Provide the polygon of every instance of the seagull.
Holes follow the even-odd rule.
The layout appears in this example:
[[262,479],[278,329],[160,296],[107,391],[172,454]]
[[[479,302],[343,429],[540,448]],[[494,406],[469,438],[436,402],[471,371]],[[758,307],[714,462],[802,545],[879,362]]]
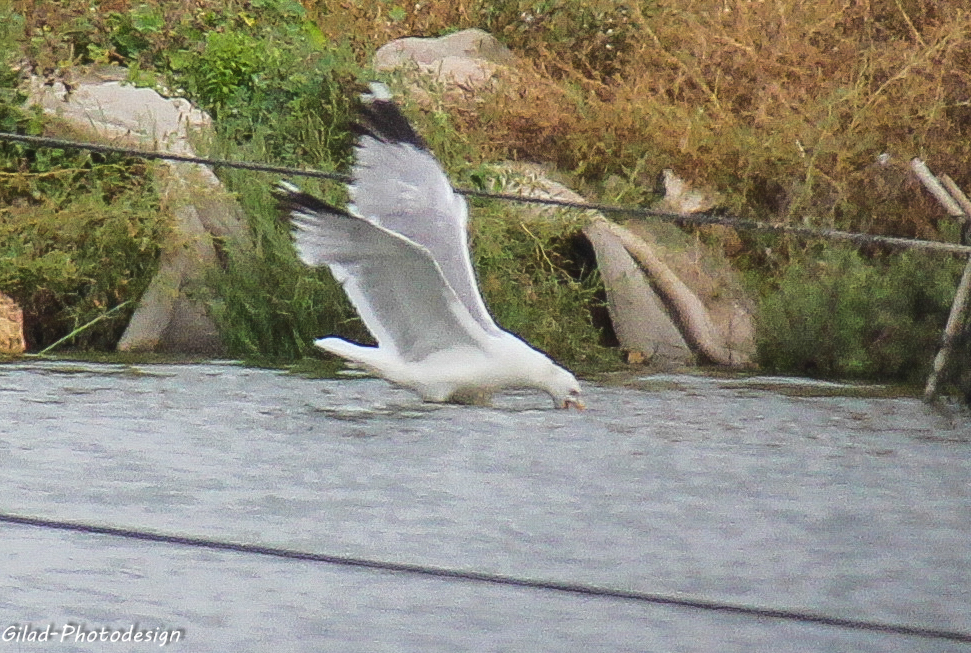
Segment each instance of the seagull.
[[290,217],[299,258],[309,266],[327,266],[344,290],[378,346],[365,346],[332,336],[315,341],[316,346],[397,385],[416,391],[425,401],[488,405],[494,394],[508,388],[537,389],[548,393],[556,407],[584,409],[576,377],[515,335],[498,327],[482,300],[472,265],[467,235],[468,207],[463,197],[454,191],[443,169],[393,101],[386,85],[372,82],[369,94],[364,94],[349,195],[351,201],[345,210],[336,208],[286,182],[280,182],[273,193]]

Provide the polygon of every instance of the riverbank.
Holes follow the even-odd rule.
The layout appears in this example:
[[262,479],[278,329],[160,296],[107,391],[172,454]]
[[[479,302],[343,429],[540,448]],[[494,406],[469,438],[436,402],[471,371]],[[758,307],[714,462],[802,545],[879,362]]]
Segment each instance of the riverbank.
[[[918,154],[969,188],[967,132],[971,123],[966,80],[959,74],[971,56],[965,13],[953,7],[904,11],[902,7],[744,3],[527,3],[433,2],[407,7],[384,3],[276,2],[116,3],[100,12],[88,12],[88,3],[14,4],[4,25],[6,106],[15,106],[15,83],[26,70],[70,81],[74,65],[121,63],[131,69],[130,79],[188,97],[214,117],[215,133],[208,152],[227,157],[343,171],[348,162],[353,100],[377,46],[403,35],[435,35],[465,27],[481,27],[497,35],[520,59],[517,77],[477,97],[474,111],[433,94],[431,105],[406,98],[406,110],[459,187],[477,187],[487,163],[505,159],[533,160],[555,165],[592,199],[649,206],[661,198],[653,180],[665,167],[715,191],[723,209],[745,218],[956,241],[960,228],[907,177],[906,161]],[[819,242],[702,229],[689,232],[742,270],[758,303],[758,361],[765,370],[825,377],[918,381],[927,374],[962,266],[939,256],[893,254],[873,248],[860,253]],[[599,371],[625,367],[603,319],[603,286],[569,230],[540,235],[519,229],[517,218],[495,204],[473,209],[473,240],[487,300],[501,322],[570,366]],[[308,272],[296,263],[266,191],[275,180],[263,174],[221,174],[247,213],[255,248],[233,255],[214,283],[210,304],[231,355],[284,363],[308,356],[312,339],[328,332],[362,340],[364,332],[328,275]],[[141,276],[108,264],[104,270],[75,275],[83,283],[52,298],[15,285],[9,293],[27,306],[26,317],[48,329],[29,336],[29,350],[37,351],[139,293]],[[124,321],[123,312],[68,345],[109,349]],[[121,273],[127,291],[100,298],[89,289],[106,274]],[[8,180],[23,185],[22,148],[7,149]],[[56,170],[78,168],[77,163],[33,151],[26,154]],[[28,110],[6,129],[48,129]],[[339,185],[311,188],[337,204],[345,199]],[[18,263],[15,274],[49,270],[30,258]],[[64,306],[72,318],[55,323],[46,317],[51,306]],[[53,192],[35,188],[24,202],[42,205]],[[156,237],[136,234],[132,242],[153,244]],[[91,301],[87,313],[75,308],[78,301]],[[38,287],[57,287],[45,277]]]

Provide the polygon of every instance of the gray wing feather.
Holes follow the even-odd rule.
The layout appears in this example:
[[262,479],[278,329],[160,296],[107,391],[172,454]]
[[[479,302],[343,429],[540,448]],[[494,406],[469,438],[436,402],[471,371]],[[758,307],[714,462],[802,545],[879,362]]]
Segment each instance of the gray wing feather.
[[296,246],[301,259],[311,266],[327,265],[343,288],[367,327],[382,347],[389,347],[405,360],[418,361],[437,351],[458,346],[481,347],[475,332],[480,330],[446,282],[438,265],[426,249],[404,236],[337,209],[325,210],[323,203],[301,202],[306,196],[282,185],[278,193],[291,210]]
[[385,229],[401,235],[426,249],[438,264],[445,278],[469,313],[483,329],[492,334],[501,333],[488,311],[480,295],[469,251],[467,230],[468,208],[463,197],[455,193],[444,172],[430,152],[409,142],[383,140],[372,135],[363,135],[358,143],[352,183],[349,188],[353,211]]

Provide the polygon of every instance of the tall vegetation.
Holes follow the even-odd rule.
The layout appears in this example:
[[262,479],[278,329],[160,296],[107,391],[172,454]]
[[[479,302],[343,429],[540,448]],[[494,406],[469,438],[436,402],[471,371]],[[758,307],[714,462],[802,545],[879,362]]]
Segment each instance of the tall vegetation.
[[[681,176],[716,187],[729,211],[745,218],[937,239],[956,239],[958,229],[907,174],[907,161],[916,155],[971,189],[971,12],[964,4],[913,0],[744,2],[736,0],[426,0],[416,3],[399,0],[250,0],[47,2],[22,0],[14,4],[24,26],[23,48],[36,71],[51,74],[74,63],[107,62],[127,64],[136,80],[151,80],[200,104],[217,119],[216,153],[338,170],[348,164],[352,105],[375,49],[395,37],[440,35],[471,26],[491,31],[520,57],[517,73],[478,97],[474,110],[439,103],[434,110],[407,108],[455,179],[474,181],[480,163],[513,158],[551,163],[610,200],[649,204],[657,172],[670,166]],[[760,360],[769,370],[909,379],[933,351],[959,267],[940,258],[869,251],[852,255],[830,245],[742,234],[726,252],[750,277],[760,297]],[[363,335],[327,277],[305,271],[295,263],[264,191],[273,180],[233,174],[226,177],[250,211],[257,252],[238,256],[229,268],[220,310],[237,351],[300,355],[308,333],[330,328]],[[484,208],[474,213],[478,262],[496,315],[515,324],[519,296],[493,290],[525,283],[510,268],[501,273],[502,239],[539,276],[572,266],[548,265],[543,253],[562,251],[563,234],[545,234],[540,245],[512,221]],[[549,320],[522,319],[523,336],[542,342],[536,326]],[[552,300],[536,309],[556,317],[574,311]],[[311,309],[331,317],[305,325],[294,317]],[[570,286],[577,278],[557,277],[577,299],[594,286]],[[561,341],[600,339],[591,325]],[[344,198],[340,187],[313,187],[338,204]],[[581,359],[585,352],[580,344],[562,352],[564,359]]]
[[[30,349],[40,349],[77,332],[70,344],[80,348],[110,348],[119,339],[136,302],[156,270],[160,239],[167,228],[166,220],[159,214],[158,197],[144,161],[125,157],[64,151],[0,141],[0,291],[13,297],[24,308],[26,338]],[[13,67],[21,58],[17,40],[24,25],[17,14],[0,12],[0,131],[32,135],[41,134],[50,126],[39,110],[24,107],[26,97],[18,88],[19,76]],[[82,327],[97,322],[98,328],[86,330]]]

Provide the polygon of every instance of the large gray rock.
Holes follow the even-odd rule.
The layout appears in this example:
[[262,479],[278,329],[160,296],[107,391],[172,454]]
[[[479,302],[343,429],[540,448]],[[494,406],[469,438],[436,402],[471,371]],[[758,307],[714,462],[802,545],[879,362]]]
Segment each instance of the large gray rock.
[[[646,224],[634,222],[621,226],[609,221],[601,214],[590,211],[583,232],[593,246],[605,285],[612,323],[621,345],[626,350],[643,354],[654,365],[664,367],[683,365],[697,358],[704,362],[730,366],[748,366],[754,351],[753,310],[734,274],[724,261],[718,260],[699,243],[692,243],[676,228],[667,229],[669,243],[662,243]],[[541,165],[508,162],[498,167],[495,190],[526,196],[582,203],[585,199],[562,183],[552,180]],[[555,219],[562,209],[529,205],[523,211],[542,219]]]
[[[241,212],[208,166],[170,161],[163,193],[163,205],[172,209],[174,227],[169,240],[164,244],[158,273],[143,296],[118,346],[119,350],[219,355],[224,350],[214,323],[208,314],[204,302],[192,296],[192,290],[203,286],[208,270],[219,261],[213,239],[242,239],[246,234]],[[70,92],[61,84],[46,85],[36,78],[31,83],[31,100],[66,123],[89,134],[92,140],[190,156],[194,154],[190,139],[191,133],[209,127],[209,117],[184,100],[164,98],[151,89],[134,87],[121,83],[127,73],[118,67],[101,67],[77,78]]]
[[376,52],[374,60],[374,70],[379,71],[401,70],[406,73],[415,72],[438,83],[466,90],[475,90],[487,85],[498,72],[509,69],[516,61],[515,55],[491,35],[479,29],[468,29],[438,38],[404,38],[387,43]]
[[73,79],[70,92],[61,82],[49,84],[37,76],[30,80],[30,101],[43,107],[45,112],[56,116],[74,126],[90,131],[108,141],[140,146],[183,155],[191,155],[193,151],[188,139],[189,131],[209,126],[209,117],[182,98],[166,99],[150,88],[137,88],[124,83],[128,73],[125,69],[114,66],[101,66],[80,74]]
[[[650,248],[659,261],[690,294],[680,291],[669,292],[667,296],[674,298],[688,298],[687,302],[672,301],[667,304],[678,314],[679,325],[693,349],[709,362],[735,367],[748,367],[755,356],[755,305],[744,289],[740,278],[723,255],[669,223],[658,223],[639,220],[629,220],[621,227]],[[699,339],[692,342],[692,337],[703,336],[705,328],[711,332],[704,347]],[[642,260],[638,261],[652,279],[654,286],[661,285]],[[702,306],[704,313],[702,320],[692,313],[699,314]],[[692,306],[692,297],[698,302]]]
[[668,314],[661,300],[651,286],[650,281],[625,248],[622,240],[612,233],[603,221],[593,221],[582,230],[592,245],[596,254],[598,267],[606,290],[608,308],[614,331],[622,347],[629,352],[641,354],[655,366],[678,366],[690,364],[694,359],[694,355]]

